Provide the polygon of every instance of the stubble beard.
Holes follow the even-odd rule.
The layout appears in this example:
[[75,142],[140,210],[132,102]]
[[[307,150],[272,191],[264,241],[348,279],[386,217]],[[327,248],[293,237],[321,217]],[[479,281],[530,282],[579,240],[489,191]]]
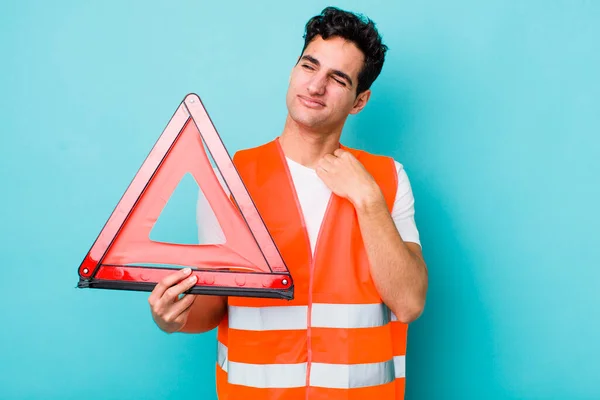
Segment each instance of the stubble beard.
[[298,125],[308,130],[315,131],[327,130],[328,125],[327,122],[327,118],[324,114],[324,110],[312,110],[303,106],[297,99],[288,104],[288,112],[291,119]]

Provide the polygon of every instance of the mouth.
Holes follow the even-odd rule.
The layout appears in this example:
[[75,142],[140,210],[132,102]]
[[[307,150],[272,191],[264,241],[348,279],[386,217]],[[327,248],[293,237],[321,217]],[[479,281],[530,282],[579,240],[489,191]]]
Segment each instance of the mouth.
[[307,107],[317,109],[323,108],[325,107],[325,103],[319,100],[312,98],[300,95],[298,95],[299,100],[300,99],[301,103],[305,105]]

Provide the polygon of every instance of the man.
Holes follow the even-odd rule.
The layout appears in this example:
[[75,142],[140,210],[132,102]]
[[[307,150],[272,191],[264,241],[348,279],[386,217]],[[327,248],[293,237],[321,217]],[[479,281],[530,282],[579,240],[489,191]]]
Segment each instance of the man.
[[217,391],[221,399],[404,399],[404,361],[407,326],[423,312],[427,289],[427,273],[414,220],[414,200],[408,179],[402,165],[393,159],[347,148],[339,143],[342,129],[348,116],[360,112],[368,102],[371,93],[370,86],[382,70],[386,49],[373,23],[348,12],[329,7],[307,22],[303,51],[291,74],[287,96],[288,114],[282,134],[269,143],[235,153],[234,162],[294,278],[295,296],[292,301],[236,297],[180,295],[196,283],[188,269],[175,272],[159,283],[149,297],[153,317],[159,327],[167,332],[205,332],[218,327]]

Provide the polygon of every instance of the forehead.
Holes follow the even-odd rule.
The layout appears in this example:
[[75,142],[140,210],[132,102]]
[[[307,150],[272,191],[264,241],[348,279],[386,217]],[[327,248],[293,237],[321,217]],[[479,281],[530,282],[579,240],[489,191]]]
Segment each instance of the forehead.
[[312,40],[304,51],[303,55],[309,55],[317,59],[323,68],[339,70],[346,73],[355,79],[362,68],[364,61],[364,56],[361,50],[353,43],[339,37],[334,37],[323,40],[321,36],[317,36]]

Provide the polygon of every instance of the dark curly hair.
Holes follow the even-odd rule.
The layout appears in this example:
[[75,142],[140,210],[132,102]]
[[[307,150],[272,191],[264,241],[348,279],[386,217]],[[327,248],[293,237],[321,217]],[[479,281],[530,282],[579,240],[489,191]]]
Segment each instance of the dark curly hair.
[[342,10],[335,7],[326,7],[320,14],[313,17],[306,23],[304,37],[305,42],[302,51],[303,54],[309,44],[316,36],[320,36],[325,40],[331,37],[340,37],[352,42],[363,52],[365,59],[363,67],[359,73],[358,78],[357,95],[370,88],[372,84],[379,75],[382,69],[385,58],[385,54],[388,48],[382,41],[373,21],[361,15]]

